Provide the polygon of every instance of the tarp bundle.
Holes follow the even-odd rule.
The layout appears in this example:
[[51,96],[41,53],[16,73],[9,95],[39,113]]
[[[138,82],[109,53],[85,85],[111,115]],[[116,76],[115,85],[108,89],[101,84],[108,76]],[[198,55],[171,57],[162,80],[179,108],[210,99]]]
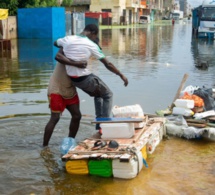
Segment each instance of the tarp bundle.
[[8,18],[8,9],[0,9],[0,20],[3,20]]
[[204,106],[206,111],[211,110],[215,110],[215,101],[213,97],[213,93],[212,88],[209,88],[203,87],[201,88],[200,88],[194,91],[194,94],[200,97],[204,100],[204,105],[206,106]]

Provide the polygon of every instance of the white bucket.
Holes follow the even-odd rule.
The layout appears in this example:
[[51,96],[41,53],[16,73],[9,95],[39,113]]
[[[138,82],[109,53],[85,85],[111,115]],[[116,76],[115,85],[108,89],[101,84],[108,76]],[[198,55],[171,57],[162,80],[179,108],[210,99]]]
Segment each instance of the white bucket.
[[103,139],[107,139],[122,138],[132,138],[130,137],[134,136],[135,131],[134,128],[134,123],[101,123],[100,125],[102,129],[102,134],[101,138]]
[[136,159],[132,158],[128,161],[130,162],[120,162],[120,160],[118,159],[114,159],[112,162],[113,176],[116,178],[128,179],[135,178],[140,171],[142,170],[143,164],[142,154],[140,150],[137,154],[138,158]]
[[[119,106],[115,106],[112,108],[112,112],[114,117],[138,117],[142,118],[144,117],[144,113],[140,105],[139,104],[135,104],[135,105],[126,106],[120,107]],[[145,123],[141,122],[142,123],[136,123],[134,124],[134,128],[143,128]]]
[[190,108],[190,109],[194,108],[194,100],[182,99],[176,99],[176,101],[174,103],[176,107]]

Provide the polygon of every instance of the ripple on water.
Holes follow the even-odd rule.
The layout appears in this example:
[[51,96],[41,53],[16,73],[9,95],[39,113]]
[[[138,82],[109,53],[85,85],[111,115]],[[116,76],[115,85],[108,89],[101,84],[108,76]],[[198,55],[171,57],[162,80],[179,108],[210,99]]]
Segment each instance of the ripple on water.
[[[135,179],[129,180],[125,180],[114,178],[100,178],[93,176],[79,176],[67,174],[64,167],[65,163],[61,161],[59,147],[61,141],[63,137],[67,136],[68,130],[69,118],[63,117],[54,133],[50,143],[50,147],[45,149],[41,148],[44,127],[49,118],[47,116],[39,117],[29,117],[4,120],[0,125],[1,138],[0,141],[1,154],[0,167],[0,172],[3,179],[0,179],[0,186],[3,191],[8,193],[17,192],[22,194],[27,192],[32,193],[45,193],[48,188],[51,193],[61,192],[67,193],[68,191],[75,194],[97,194],[107,192],[107,194],[177,194],[212,194],[214,190],[215,172],[215,158],[214,153],[215,147],[215,143],[203,140],[188,140],[172,137],[168,140],[162,141],[153,154],[148,157],[147,162],[150,168],[144,168]],[[83,119],[77,138],[79,141],[93,134],[95,129],[90,123],[90,119]],[[10,181],[9,188],[7,181]]]

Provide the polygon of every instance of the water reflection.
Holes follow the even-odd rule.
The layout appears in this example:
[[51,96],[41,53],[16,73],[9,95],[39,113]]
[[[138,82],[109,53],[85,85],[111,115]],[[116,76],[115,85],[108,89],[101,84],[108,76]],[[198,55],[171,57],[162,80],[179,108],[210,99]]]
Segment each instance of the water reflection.
[[[54,67],[54,57],[58,49],[53,46],[53,40],[46,40],[48,39],[38,40],[25,39],[23,40],[18,40],[18,46],[16,41],[12,40],[12,47],[11,51],[5,51],[3,56],[1,59],[1,67],[0,71],[1,87],[0,91],[5,92],[16,93],[20,91],[23,92],[38,92],[38,89],[42,89],[46,87],[47,83],[47,79],[50,75]],[[8,53],[12,54],[16,53],[14,48],[16,48],[18,54],[17,56],[13,55],[7,56]]]
[[[135,28],[115,29],[110,28],[103,30],[99,34],[102,48],[108,59],[114,63],[129,79],[129,83],[128,87],[123,87],[120,79],[112,73],[106,70],[100,62],[94,59],[89,62],[89,67],[95,74],[99,74],[102,79],[109,85],[114,94],[114,104],[119,106],[130,105],[138,103],[142,106],[144,111],[148,113],[153,113],[157,110],[165,108],[171,104],[182,78],[185,73],[190,74],[186,84],[203,86],[204,85],[210,87],[214,85],[214,81],[215,67],[214,42],[207,42],[191,38],[191,23],[182,21],[174,25],[167,23],[156,25],[133,26]],[[0,90],[1,96],[0,100],[2,107],[1,116],[16,114],[22,114],[49,113],[47,103],[46,90],[50,77],[55,65],[54,57],[58,49],[53,46],[53,40],[45,39],[40,40],[38,39],[31,39],[12,40],[12,50],[9,56],[4,53],[0,60],[2,65],[0,68]],[[94,115],[94,107],[92,98],[81,91],[78,91],[81,99],[81,109],[83,114],[87,114]],[[210,61],[209,69],[205,71],[199,70],[195,66],[200,59]],[[20,109],[12,109],[11,105],[15,105],[20,106]]]
[[[95,195],[99,194],[110,195],[127,194],[125,195],[148,194],[213,194],[215,177],[214,156],[215,142],[210,142],[203,140],[185,140],[181,138],[170,137],[170,139],[162,141],[154,153],[147,158],[148,168],[143,167],[143,170],[138,174],[136,178],[127,180],[114,178],[103,178],[87,175],[80,176],[67,174],[64,167],[65,165],[60,160],[59,144],[64,136],[68,134],[67,127],[69,122],[69,118],[63,118],[57,126],[50,143],[50,148],[41,149],[43,130],[40,128],[46,124],[48,117],[29,117],[27,118],[13,120],[9,119],[1,121],[0,125],[1,139],[0,137],[1,159],[0,163],[1,167],[0,172],[1,173],[0,184],[1,194],[82,194]],[[85,137],[90,135],[94,131],[93,126],[82,124],[77,139],[79,141]]]
[[[100,74],[113,90],[115,99],[115,105],[120,103],[123,105],[136,103],[140,103],[147,112],[153,112],[158,109],[168,106],[172,100],[181,78],[186,71],[189,74],[191,83],[197,85],[214,84],[210,78],[214,71],[209,70],[211,74],[205,73],[195,69],[195,60],[200,56],[196,52],[197,48],[203,49],[203,46],[198,44],[196,40],[191,40],[191,25],[177,24],[179,25],[149,25],[142,28],[111,29],[103,30],[100,34],[101,43],[103,50],[109,59],[124,73],[128,76],[130,82],[128,88],[123,88],[118,78],[113,76],[113,74],[105,70],[98,61],[92,60],[89,65],[89,68],[93,69],[95,73]],[[18,97],[24,95],[21,93],[26,93],[30,102],[34,102],[36,96],[38,102],[46,102],[46,88],[55,63],[53,59],[57,50],[53,46],[53,40],[38,40],[18,40],[18,47],[15,47],[15,41],[13,48],[17,48],[19,54],[16,58],[13,54],[13,58],[8,58],[4,57],[0,59],[3,65],[1,68],[1,92],[14,93],[15,99],[19,99]],[[93,107],[92,100],[80,92],[82,98],[83,112],[87,114],[93,114]],[[205,74],[210,75],[200,82],[198,80],[199,75]],[[7,103],[11,96],[5,95],[3,104]],[[49,111],[41,105],[41,112],[47,113]],[[209,55],[214,49],[212,44],[208,49]],[[27,100],[22,98],[19,102],[25,105]],[[128,97],[121,103],[121,95]],[[155,104],[156,100],[160,95],[159,104]],[[214,54],[210,56],[212,64]],[[195,76],[196,72],[200,74]],[[128,94],[136,94],[133,96]],[[165,94],[169,94],[168,98]],[[13,97],[11,101],[15,101]],[[210,80],[209,84],[207,80]]]
[[[172,26],[161,26],[157,27],[157,26],[150,25],[146,27],[148,28],[134,28],[118,29],[114,30],[110,29],[104,30],[102,32],[101,39],[101,43],[104,49],[105,48],[112,47],[111,54],[114,55],[115,58],[119,58],[131,60],[132,59],[139,58],[145,61],[146,61],[157,56],[159,51],[163,44],[169,44],[169,43],[165,41],[171,41],[174,32]],[[110,53],[106,52],[107,56]]]
[[191,49],[194,59],[194,65],[197,66],[202,62],[208,62],[209,66],[215,66],[214,58],[215,54],[215,49],[214,51],[215,46],[215,42],[214,40],[202,39],[197,39],[193,38],[191,44]]
[[[54,57],[56,51],[53,47],[53,40],[12,40],[12,51],[1,53],[0,62],[0,118],[18,116],[10,119],[1,119],[0,128],[1,167],[0,190],[2,194],[115,194],[196,194],[213,194],[215,177],[214,158],[215,144],[204,140],[192,141],[175,138],[161,142],[156,151],[147,160],[149,168],[143,170],[134,180],[123,180],[112,178],[101,178],[90,176],[71,176],[65,172],[64,165],[60,163],[59,145],[62,138],[68,135],[69,114],[65,111],[50,141],[50,150],[45,154],[41,147],[44,128],[48,120],[48,116],[37,117],[37,115],[50,115],[47,99],[47,88],[50,76],[55,66]],[[138,25],[133,28],[100,30],[101,46],[108,59],[116,65],[129,79],[129,85],[125,88],[120,78],[105,69],[100,62],[92,58],[88,66],[105,81],[114,93],[114,104],[119,106],[140,104],[144,112],[153,113],[157,110],[165,108],[171,104],[184,74],[188,73],[189,77],[185,85],[214,86],[215,68],[214,42],[192,39],[191,23],[182,21],[172,26],[168,21],[164,23],[145,25]],[[81,91],[78,91],[81,101],[81,114],[90,114],[90,118],[82,117],[81,126],[77,135],[77,142],[95,133],[94,126],[90,124],[94,114],[93,99]],[[202,70],[194,67],[199,59],[211,61],[207,70]]]
[[[54,47],[53,44],[55,40],[51,39],[39,39],[41,40],[35,39],[18,39],[18,53],[19,63],[24,62],[35,62],[34,66],[43,66],[44,62],[49,63],[54,62],[54,58],[58,50],[58,48]],[[23,67],[21,66],[20,66],[21,68]]]

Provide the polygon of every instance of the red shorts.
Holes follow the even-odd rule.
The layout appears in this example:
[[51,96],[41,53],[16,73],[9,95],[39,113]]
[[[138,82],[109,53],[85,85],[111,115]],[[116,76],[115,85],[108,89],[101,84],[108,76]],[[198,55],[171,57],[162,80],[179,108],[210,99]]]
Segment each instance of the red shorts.
[[73,98],[67,99],[63,98],[61,95],[57,94],[51,94],[47,97],[49,97],[49,106],[52,112],[60,113],[63,112],[66,107],[66,106],[74,104],[79,104],[80,101],[79,100],[78,94],[76,94]]

